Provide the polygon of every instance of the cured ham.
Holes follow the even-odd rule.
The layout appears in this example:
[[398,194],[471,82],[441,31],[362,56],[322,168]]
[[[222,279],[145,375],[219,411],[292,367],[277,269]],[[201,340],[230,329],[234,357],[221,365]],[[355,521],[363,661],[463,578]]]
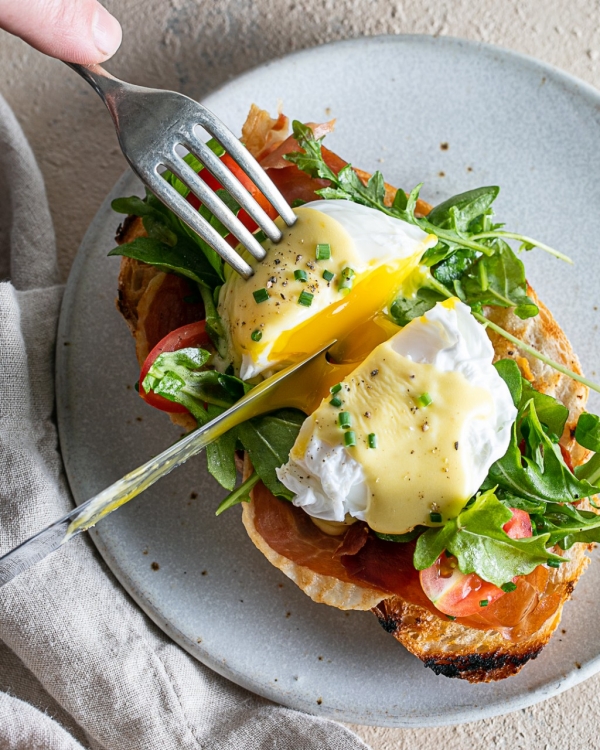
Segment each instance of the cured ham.
[[[341,580],[382,590],[382,597],[396,595],[408,602],[423,607],[445,621],[450,619],[437,610],[422,590],[413,562],[415,542],[399,543],[378,539],[363,522],[354,523],[342,536],[331,536],[320,530],[305,512],[286,501],[275,498],[260,482],[253,491],[256,530],[272,549],[293,562],[321,575],[332,576]],[[476,616],[458,618],[456,622],[481,630],[496,630],[507,640],[516,641],[526,638],[539,630],[548,619],[555,617],[561,604],[561,596],[549,582],[548,570],[540,565],[532,573],[518,580],[516,590],[503,596]]]

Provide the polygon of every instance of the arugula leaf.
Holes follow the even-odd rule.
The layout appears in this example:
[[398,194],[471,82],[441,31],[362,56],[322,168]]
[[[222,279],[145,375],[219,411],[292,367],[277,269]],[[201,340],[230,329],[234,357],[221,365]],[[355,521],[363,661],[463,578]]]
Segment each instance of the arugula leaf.
[[[486,490],[496,486],[516,496],[535,502],[573,502],[596,493],[600,490],[588,482],[577,478],[566,465],[557,444],[553,442],[543,428],[536,411],[534,400],[530,399],[521,409],[512,430],[511,442],[505,455],[493,464],[482,487]],[[525,453],[521,452],[520,445],[523,445]]]
[[428,530],[418,538],[413,561],[417,570],[422,570],[433,564],[444,550],[457,557],[459,570],[466,574],[475,573],[485,580],[500,587],[516,576],[529,574],[539,565],[549,561],[564,562],[565,558],[554,555],[546,550],[550,534],[545,534],[528,538],[512,539],[503,530],[503,525],[509,521],[512,514],[496,497],[492,489],[476,498],[473,504],[463,510],[456,518],[449,521],[442,527]]
[[539,311],[536,305],[527,295],[524,265],[505,242],[498,241],[496,252],[491,257],[483,256],[472,264],[461,279],[461,284],[468,303],[472,306],[494,305],[502,307],[515,307],[514,311],[517,316],[524,319],[537,315]]
[[400,326],[405,326],[413,319],[419,317],[434,307],[438,301],[442,301],[447,298],[435,291],[426,287],[422,287],[411,297],[398,297],[392,304],[390,308],[390,315],[395,323]]
[[[496,362],[494,366],[509,388],[515,405],[521,412],[532,400],[539,421],[545,426],[556,443],[562,435],[569,412],[567,408],[553,397],[535,390],[528,380],[523,378],[515,361],[507,358]],[[519,415],[517,421],[521,420]]]
[[576,467],[575,472],[576,476],[580,479],[584,479],[594,484],[600,484],[600,417],[584,412],[580,416],[577,423],[575,434],[575,438],[579,444],[586,448],[595,452],[593,456],[582,465]]
[[259,480],[259,476],[254,472],[236,490],[231,493],[221,502],[216,511],[215,515],[219,515],[226,510],[242,502],[250,502],[250,491]]
[[579,417],[576,427],[575,434],[575,439],[581,446],[597,453],[600,452],[600,417],[586,412],[583,412]]
[[439,227],[453,228],[462,232],[466,232],[472,222],[477,220],[490,209],[499,192],[499,187],[493,186],[487,186],[474,189],[452,197],[433,208],[427,218],[430,223]]
[[[207,465],[208,471],[223,487],[229,490],[233,490],[236,484],[237,474],[235,460],[235,453],[237,441],[237,429],[233,428],[221,436],[215,441],[206,445]],[[224,408],[208,404],[207,412],[209,421],[215,418],[224,411]]]
[[239,439],[245,449],[249,454],[254,469],[267,488],[276,496],[291,500],[294,495],[278,479],[275,471],[288,461],[289,455],[305,417],[304,413],[296,409],[280,409],[268,415],[257,417],[239,425],[238,430]]
[[566,550],[576,543],[591,543],[600,541],[600,515],[589,511],[580,510],[569,504],[561,504],[549,503],[542,514],[535,514],[531,516],[532,523],[537,533],[549,534],[548,546],[558,545],[561,549]]
[[472,266],[479,256],[474,251],[466,249],[457,249],[432,268],[432,274],[437,280],[451,289],[454,281],[461,279]]
[[[172,352],[165,352],[156,359],[142,383],[144,390],[153,392],[186,407],[196,420],[198,426],[202,426],[219,415],[242,397],[251,387],[236,377],[220,373],[215,370],[200,370],[209,362],[210,353],[199,348],[190,347]],[[236,480],[235,453],[237,441],[237,430],[235,427],[207,446],[206,450],[208,470],[222,486],[233,491]]]
[[508,358],[497,361],[494,366],[507,385],[511,394],[515,407],[519,408],[521,403],[524,380],[518,366],[514,360]]
[[142,384],[145,391],[155,390],[167,373],[171,373],[177,375],[183,383],[184,382],[189,370],[198,370],[206,364],[210,358],[211,353],[199,347],[190,347],[171,352],[165,352],[157,357],[147,374]]
[[210,288],[222,283],[222,279],[214,270],[208,262],[206,257],[185,237],[178,235],[175,246],[170,246],[158,239],[147,237],[141,237],[115,248],[108,253],[109,256],[123,256],[133,258],[153,266],[163,271],[180,274]]
[[554,442],[558,442],[559,438],[562,436],[569,413],[567,408],[553,397],[535,390],[531,384],[525,379],[522,380],[522,394],[518,408],[524,408],[529,401],[532,401],[539,421],[547,428]]

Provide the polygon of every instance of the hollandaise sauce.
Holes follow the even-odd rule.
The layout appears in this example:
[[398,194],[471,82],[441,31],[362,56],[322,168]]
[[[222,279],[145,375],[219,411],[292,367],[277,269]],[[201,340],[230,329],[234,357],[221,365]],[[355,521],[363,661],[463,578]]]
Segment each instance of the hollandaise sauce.
[[[394,350],[392,342],[385,342],[379,346],[343,380],[335,403],[342,402],[337,409],[327,397],[306,421],[290,456],[302,457],[310,448],[309,441],[313,437],[330,446],[343,445],[362,467],[368,494],[365,520],[373,530],[386,534],[402,534],[418,525],[435,525],[457,515],[470,496],[471,456],[462,437],[473,420],[487,420],[494,414],[494,403],[488,390],[469,383],[462,373],[451,371],[443,372],[432,365],[414,362]],[[352,432],[352,441],[346,438]]]

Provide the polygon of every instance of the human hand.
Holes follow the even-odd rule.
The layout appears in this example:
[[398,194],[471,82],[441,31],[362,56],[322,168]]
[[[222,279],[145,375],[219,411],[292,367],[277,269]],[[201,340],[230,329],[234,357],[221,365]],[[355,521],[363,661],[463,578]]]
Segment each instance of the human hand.
[[0,0],[0,27],[22,39],[41,52],[68,62],[91,64],[101,62],[111,57],[120,46],[122,35],[120,23],[96,0]]

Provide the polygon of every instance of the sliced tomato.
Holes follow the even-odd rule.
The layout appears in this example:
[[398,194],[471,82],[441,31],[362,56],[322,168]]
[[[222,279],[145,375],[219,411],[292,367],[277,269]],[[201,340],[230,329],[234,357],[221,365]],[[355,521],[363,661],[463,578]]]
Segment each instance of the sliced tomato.
[[[250,193],[270,217],[274,219],[278,214],[265,197],[237,164],[229,154],[224,154],[220,158],[223,163]],[[202,169],[198,174],[208,187],[215,191],[223,188],[221,185],[211,173],[206,169]],[[254,232],[259,228],[256,223],[245,210],[242,208],[238,214],[238,218],[241,222],[249,231]],[[200,208],[201,203],[195,195],[190,192],[187,197],[188,202],[196,209]],[[234,245],[238,244],[238,240],[230,234],[226,239],[230,244]]]
[[206,331],[205,320],[181,326],[165,336],[149,353],[142,367],[139,382],[139,394],[146,402],[158,409],[171,413],[184,413],[188,411],[185,407],[152,392],[146,393],[142,384],[152,365],[159,355],[164,352],[170,352],[189,347],[211,348],[212,346],[209,335]]
[[529,514],[524,511],[519,509],[511,508],[513,515],[511,519],[503,526],[503,529],[508,536],[514,539],[527,538],[532,536],[532,526]]
[[[420,572],[420,581],[424,592],[437,609],[451,617],[466,617],[479,613],[482,607],[491,604],[505,594],[502,589],[484,580],[474,573],[464,574],[459,570],[456,558],[443,552],[433,565]],[[508,536],[515,539],[531,537],[533,531],[528,513],[518,509],[511,509],[513,516],[503,527]]]

